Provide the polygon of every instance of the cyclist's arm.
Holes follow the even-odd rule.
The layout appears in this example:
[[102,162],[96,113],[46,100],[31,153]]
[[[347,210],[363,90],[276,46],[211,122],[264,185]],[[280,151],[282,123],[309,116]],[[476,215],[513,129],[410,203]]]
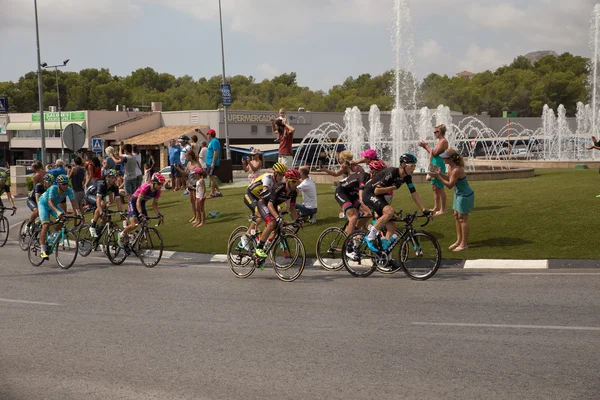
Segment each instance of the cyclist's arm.
[[380,196],[378,195],[383,195],[398,189],[395,185],[391,185],[393,186],[385,187],[377,186],[374,191],[374,194]]
[[273,217],[278,218],[279,216],[279,214],[274,204],[270,200],[267,204],[269,211]]
[[153,209],[157,215],[161,215],[161,214],[158,207],[158,199],[156,198],[154,198],[153,203],[152,205]]
[[137,199],[136,204],[136,208],[138,215],[142,213],[142,205],[143,199],[142,201],[143,194],[141,194]]
[[411,195],[414,201],[417,206],[421,211],[425,211],[426,209],[419,194],[415,191],[416,192],[412,192]]
[[14,199],[13,198],[11,192],[6,192],[7,197],[10,203],[13,208],[15,207],[14,203]]
[[101,194],[97,194],[96,199],[96,205],[99,210],[103,210],[106,204],[105,203],[104,199]]
[[48,201],[48,204],[53,211],[60,215],[61,214],[64,212],[61,210],[56,206],[55,205],[53,200],[57,198],[50,197]]

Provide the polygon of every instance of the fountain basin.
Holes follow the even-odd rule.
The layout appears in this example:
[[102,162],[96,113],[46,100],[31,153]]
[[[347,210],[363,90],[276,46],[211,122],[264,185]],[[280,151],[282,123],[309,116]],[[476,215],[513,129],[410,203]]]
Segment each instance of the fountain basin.
[[557,168],[572,169],[576,167],[576,166],[585,165],[590,169],[596,169],[600,168],[600,161],[569,160],[565,161],[551,160],[498,160],[476,159],[472,159],[468,161],[468,165],[472,165],[476,168],[483,166],[492,166],[496,168],[506,167],[515,169],[526,168]]

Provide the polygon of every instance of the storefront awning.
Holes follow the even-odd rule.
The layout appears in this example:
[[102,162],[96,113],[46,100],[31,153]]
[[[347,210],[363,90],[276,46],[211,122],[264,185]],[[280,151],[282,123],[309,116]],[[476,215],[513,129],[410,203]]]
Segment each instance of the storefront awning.
[[[244,145],[230,146],[231,151],[240,153],[245,154],[251,154],[251,148],[258,148],[262,153],[264,157],[273,155],[278,154],[279,144],[277,143],[270,143],[264,144],[252,144]],[[296,150],[299,146],[293,146],[291,150]]]
[[[9,123],[5,126],[7,131],[24,130],[41,130],[40,122],[16,122],[14,123]],[[49,121],[44,123],[44,130],[60,130],[60,121],[56,122],[55,121],[49,122]],[[62,124],[63,129],[70,124],[76,124],[80,126],[84,129],[86,129],[86,121],[63,121]]]
[[[171,139],[176,139],[180,136],[186,134],[191,137],[195,134],[194,129],[199,129],[204,132],[209,128],[208,126],[200,125],[198,126],[175,126],[163,127],[125,139],[123,144],[135,144],[139,146],[153,146],[163,144],[167,142]],[[97,136],[106,140],[112,140],[101,135]],[[202,136],[198,134],[199,142],[203,140]]]

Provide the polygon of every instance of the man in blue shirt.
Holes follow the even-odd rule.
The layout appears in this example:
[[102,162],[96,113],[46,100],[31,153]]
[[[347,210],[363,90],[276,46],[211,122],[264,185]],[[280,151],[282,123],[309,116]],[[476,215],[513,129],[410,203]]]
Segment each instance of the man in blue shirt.
[[56,161],[56,167],[53,169],[48,169],[47,172],[52,175],[53,175],[55,179],[53,185],[57,185],[56,180],[56,178],[60,175],[68,175],[66,170],[64,167],[64,162],[61,158]]
[[170,146],[168,150],[169,158],[171,169],[171,180],[172,182],[173,192],[184,188],[183,179],[180,172],[175,167],[175,165],[180,165],[181,159],[181,146],[178,145],[175,139],[170,139]]
[[207,131],[206,135],[211,138],[206,155],[207,173],[210,179],[211,193],[208,198],[222,197],[222,194],[219,189],[215,175],[220,163],[220,159],[221,147],[220,141],[216,137],[216,132],[212,129]]

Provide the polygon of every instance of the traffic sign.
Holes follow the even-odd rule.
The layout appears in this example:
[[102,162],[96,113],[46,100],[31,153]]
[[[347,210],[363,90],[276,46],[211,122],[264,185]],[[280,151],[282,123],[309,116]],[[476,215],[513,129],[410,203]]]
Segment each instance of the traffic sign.
[[220,85],[222,97],[222,103],[224,107],[228,107],[232,105],[231,87],[228,83],[224,83]]
[[0,113],[8,113],[8,101],[7,97],[0,97]]
[[[78,151],[82,148],[85,141],[85,132],[81,126],[77,124],[69,124],[64,128],[63,133],[63,140],[65,147],[74,151]],[[100,153],[101,151],[101,144],[100,142]]]
[[103,146],[102,139],[98,138],[92,138],[92,151],[95,153],[102,153]]

